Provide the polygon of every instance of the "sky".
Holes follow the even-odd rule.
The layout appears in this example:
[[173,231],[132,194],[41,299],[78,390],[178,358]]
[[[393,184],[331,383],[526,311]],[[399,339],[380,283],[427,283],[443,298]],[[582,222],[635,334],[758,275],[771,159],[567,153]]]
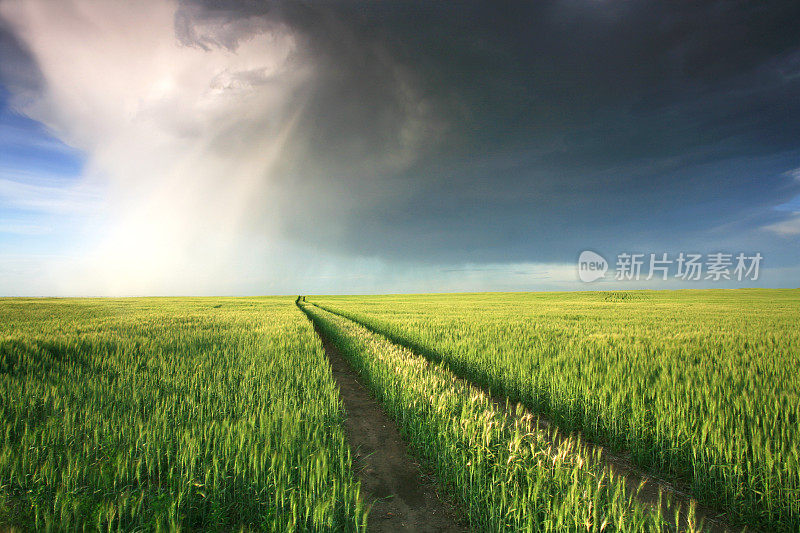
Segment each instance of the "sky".
[[[794,1],[661,2],[649,0],[544,0],[537,2],[341,2],[0,0],[0,295],[216,295],[773,287],[800,287],[800,3]],[[608,261],[606,276],[583,282],[577,260],[588,249]],[[680,278],[677,261],[680,253],[701,255],[706,269],[697,280]],[[747,260],[760,255],[758,274],[738,280],[734,270],[739,253]],[[643,276],[625,275],[624,254],[641,254]],[[673,260],[665,276],[645,276],[650,258]],[[709,274],[713,254],[731,254],[723,277]]]

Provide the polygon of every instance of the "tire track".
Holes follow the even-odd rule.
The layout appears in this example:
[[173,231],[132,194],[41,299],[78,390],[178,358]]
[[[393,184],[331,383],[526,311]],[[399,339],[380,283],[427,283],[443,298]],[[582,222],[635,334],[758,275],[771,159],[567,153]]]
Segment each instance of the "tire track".
[[539,431],[544,435],[556,446],[571,437],[577,437],[590,452],[595,451],[608,470],[623,478],[627,489],[639,501],[656,509],[660,507],[663,515],[675,529],[682,531],[691,529],[692,521],[689,510],[693,507],[694,523],[703,523],[703,529],[712,533],[729,533],[743,531],[756,531],[747,527],[734,527],[728,523],[726,513],[698,503],[687,489],[657,476],[640,468],[626,454],[612,451],[607,447],[587,439],[578,431],[568,434],[560,431],[557,425],[542,415],[533,413],[520,403],[512,403],[509,398],[495,394],[489,389],[466,378],[440,358],[435,358],[425,351],[405,343],[399,342],[375,328],[329,308],[304,300],[308,304],[355,323],[393,344],[404,347],[416,355],[434,363],[444,363],[450,371],[462,381],[469,384],[489,396],[497,407],[504,410],[508,416],[527,418],[532,431]]
[[371,504],[367,527],[368,531],[377,533],[408,532],[443,533],[461,533],[469,530],[459,521],[456,507],[440,497],[437,484],[432,475],[425,473],[422,467],[412,456],[395,423],[382,409],[377,401],[360,381],[359,377],[330,340],[305,311],[297,300],[298,307],[309,318],[322,342],[346,411],[344,426],[354,457],[354,467],[361,484],[362,494],[367,504]]

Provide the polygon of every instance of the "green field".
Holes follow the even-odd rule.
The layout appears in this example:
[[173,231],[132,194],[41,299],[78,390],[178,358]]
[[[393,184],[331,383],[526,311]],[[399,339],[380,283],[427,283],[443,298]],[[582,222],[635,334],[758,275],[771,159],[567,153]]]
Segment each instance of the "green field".
[[0,310],[0,525],[29,529],[173,530],[177,528],[228,531],[242,528],[262,530],[357,530],[364,518],[351,468],[350,454],[341,426],[340,402],[321,345],[312,328],[290,298],[241,299],[2,300]]
[[622,482],[606,473],[593,455],[572,439],[554,446],[543,432],[530,428],[527,417],[507,414],[478,389],[459,380],[443,366],[430,364],[425,360],[352,322],[312,306],[305,306],[308,312],[347,354],[350,360],[393,416],[400,420],[406,436],[459,499],[468,514],[470,525],[477,531],[579,531],[593,528],[620,531],[658,531],[669,523],[651,509],[634,501]]
[[[343,424],[342,402],[324,351],[309,317],[335,344],[397,424],[414,453],[429,467],[474,531],[635,531],[692,530],[698,523],[666,517],[643,502],[583,442],[607,444],[651,472],[687,490],[703,504],[725,511],[729,523],[769,531],[800,531],[800,290],[467,294],[390,296],[309,296],[297,307],[293,298],[2,299],[0,309],[0,529],[357,531],[365,528],[370,503],[362,497]],[[579,429],[581,436],[554,442],[552,430],[533,426],[531,414],[543,414],[564,433]],[[523,405],[498,406],[488,394]]]
[[457,374],[545,414],[565,429],[580,429],[585,436],[630,452],[637,463],[685,483],[700,500],[729,510],[736,521],[775,531],[800,531],[800,290],[794,290],[697,291],[416,295],[372,297],[316,297],[309,300],[357,321],[434,360],[442,360]]

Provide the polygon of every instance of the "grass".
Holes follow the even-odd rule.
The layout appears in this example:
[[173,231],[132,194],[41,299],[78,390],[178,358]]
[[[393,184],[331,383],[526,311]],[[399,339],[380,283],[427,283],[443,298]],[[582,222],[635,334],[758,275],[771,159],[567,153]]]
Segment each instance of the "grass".
[[[575,439],[568,439],[557,445],[552,444],[552,438],[533,425],[529,415],[509,414],[478,389],[456,378],[445,366],[433,364],[422,358],[353,322],[308,304],[300,304],[326,335],[330,337],[401,427],[404,435],[416,450],[435,470],[439,478],[465,507],[472,530],[489,532],[512,531],[539,532],[588,531],[664,531],[668,523],[659,513],[631,498],[622,481],[607,472],[593,455]],[[684,530],[691,531],[701,526],[690,520]]]
[[704,291],[478,294],[351,297],[308,297],[309,301],[352,319],[446,366],[458,375],[545,414],[566,430],[579,429],[589,438],[629,452],[637,463],[685,484],[703,502],[728,509],[732,521],[774,531],[800,531],[800,290],[716,290]]
[[[727,509],[733,522],[769,531],[800,531],[800,290],[718,291],[481,294],[306,298],[340,316],[299,301],[343,351],[398,422],[409,441],[461,503],[472,526],[479,531],[663,530],[665,519],[641,504],[574,438],[553,445],[520,410],[512,414],[494,404],[482,387],[546,415],[567,432],[577,428],[588,438],[628,452],[637,463],[687,487],[702,502]],[[320,341],[291,298],[164,298],[155,299],[0,299],[0,529],[57,530],[363,531],[367,513],[361,501],[342,424],[343,408]]]
[[360,531],[367,520],[352,473],[350,452],[343,433],[341,404],[320,341],[291,298],[228,299],[180,299],[70,300],[0,300],[0,529],[45,530],[89,529],[112,530],[173,530]]

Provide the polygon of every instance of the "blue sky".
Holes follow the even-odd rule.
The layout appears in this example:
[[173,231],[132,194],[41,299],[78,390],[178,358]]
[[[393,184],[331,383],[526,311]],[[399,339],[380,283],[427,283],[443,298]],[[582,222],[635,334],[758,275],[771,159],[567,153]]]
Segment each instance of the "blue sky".
[[6,256],[60,255],[68,251],[69,240],[72,235],[76,205],[70,197],[70,190],[81,178],[85,157],[81,152],[68,146],[48,131],[44,125],[17,112],[9,106],[9,93],[5,87],[0,86],[0,253]]
[[[8,1],[0,5],[0,294],[67,295],[318,293],[770,286],[800,287],[800,7],[796,2],[706,3],[560,1],[495,5],[478,2],[457,4],[332,2],[324,4],[148,1],[144,8],[119,3]],[[761,279],[741,282],[614,280],[613,263],[619,253],[721,252],[764,255]],[[587,285],[578,279],[576,261],[583,249],[599,252],[613,265],[605,279]]]

